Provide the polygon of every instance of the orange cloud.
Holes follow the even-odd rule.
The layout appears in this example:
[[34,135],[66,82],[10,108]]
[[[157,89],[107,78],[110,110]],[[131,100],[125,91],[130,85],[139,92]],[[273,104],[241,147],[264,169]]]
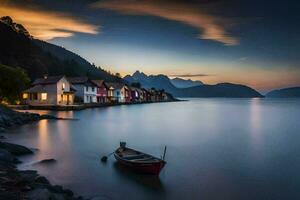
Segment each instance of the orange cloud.
[[157,16],[166,19],[180,22],[189,25],[198,29],[200,33],[199,32],[198,38],[203,39],[212,40],[223,43],[226,45],[236,45],[239,43],[238,39],[234,37],[229,35],[226,30],[230,25],[227,21],[220,17],[208,14],[202,11],[189,4],[183,3],[166,3],[159,1],[153,1],[143,0],[139,1],[125,0],[111,0],[113,1],[98,2],[92,5],[93,7],[111,10],[126,14],[135,15],[146,15]]
[[44,40],[50,40],[54,38],[61,37],[70,37],[74,35],[74,33],[78,33],[97,34],[99,31],[99,27],[85,22],[84,21],[66,14],[65,13],[50,11],[42,10],[37,7],[17,7],[17,5],[0,3],[0,12],[1,16],[10,16],[15,21],[25,26],[28,31],[35,37]]

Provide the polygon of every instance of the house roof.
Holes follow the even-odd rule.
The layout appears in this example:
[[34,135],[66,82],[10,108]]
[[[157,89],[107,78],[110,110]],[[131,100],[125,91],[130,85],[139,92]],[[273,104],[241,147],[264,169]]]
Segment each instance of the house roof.
[[41,84],[43,85],[50,84],[54,84],[58,82],[58,81],[64,77],[65,76],[49,76],[45,78],[40,78],[35,80],[32,84],[33,85],[37,85]]
[[68,81],[69,81],[73,84],[79,84],[88,82],[89,78],[88,80],[88,77],[67,77]]
[[107,89],[107,86],[105,82],[103,81],[105,80],[92,80],[93,84],[94,83],[99,87],[101,87],[103,84]]
[[125,84],[114,82],[109,82],[105,84],[109,87],[113,87],[115,89],[122,89],[125,85]]
[[72,84],[80,84],[91,85],[95,85],[97,84],[92,81],[87,77],[67,77],[67,80]]
[[[36,85],[35,85],[32,87],[22,92],[29,93],[37,93],[48,92],[46,85],[48,84],[38,84]],[[72,85],[70,85],[70,89],[69,93],[72,93],[76,91],[76,88]]]
[[39,85],[35,85],[32,87],[24,91],[26,93],[37,93],[46,92],[46,89],[44,85],[40,84]]

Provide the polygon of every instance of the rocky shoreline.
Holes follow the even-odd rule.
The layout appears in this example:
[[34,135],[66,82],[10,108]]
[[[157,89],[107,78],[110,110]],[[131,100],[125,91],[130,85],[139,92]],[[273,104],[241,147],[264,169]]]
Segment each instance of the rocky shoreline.
[[[72,191],[64,188],[58,185],[53,185],[44,177],[38,174],[38,172],[34,170],[18,170],[16,165],[22,162],[16,157],[19,156],[33,154],[33,151],[26,147],[2,141],[6,138],[2,136],[0,139],[0,199],[19,200],[82,200],[84,197],[75,197]],[[0,128],[1,132],[5,132],[8,128],[44,119],[58,119],[52,116],[17,112],[0,105]],[[46,160],[45,163],[50,162],[50,160]]]
[[44,177],[39,175],[37,171],[33,170],[18,170],[16,166],[20,162],[16,156],[31,154],[34,153],[29,149],[22,146],[4,142],[0,142],[0,199],[19,200],[23,199],[34,200],[82,200],[82,197],[74,197],[73,192],[58,185],[53,185]]
[[[67,120],[64,118],[58,118],[54,116],[48,115],[42,115],[34,113],[24,112],[19,112],[12,110],[12,109],[5,106],[0,105],[0,133],[6,131],[6,129],[13,127],[18,126],[37,121],[45,119],[62,120]],[[69,120],[71,119],[66,119]]]

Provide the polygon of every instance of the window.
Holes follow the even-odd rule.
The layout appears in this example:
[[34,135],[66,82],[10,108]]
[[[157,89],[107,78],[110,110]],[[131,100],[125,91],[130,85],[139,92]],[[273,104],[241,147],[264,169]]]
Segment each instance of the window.
[[96,91],[95,90],[95,87],[92,87],[92,92]]
[[62,83],[62,90],[65,90],[65,83]]
[[28,99],[28,93],[23,93],[23,99]]
[[47,100],[47,93],[41,93],[41,100]]

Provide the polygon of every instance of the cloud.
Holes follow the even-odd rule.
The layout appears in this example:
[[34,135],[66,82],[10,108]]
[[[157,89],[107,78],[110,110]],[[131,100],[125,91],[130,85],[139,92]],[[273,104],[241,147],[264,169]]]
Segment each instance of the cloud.
[[215,75],[207,74],[181,74],[177,75],[167,75],[170,77],[176,77],[187,78],[198,77],[202,77],[213,76]]
[[221,17],[213,15],[207,14],[206,12],[199,10],[199,8],[187,3],[176,1],[172,2],[152,0],[142,0],[138,1],[132,0],[110,0],[112,1],[96,2],[91,6],[98,8],[111,10],[130,15],[147,15],[160,17],[162,18],[179,22],[189,25],[199,30],[199,34],[196,38],[210,40],[220,42],[226,45],[236,45],[239,43],[238,39],[230,35],[226,30],[233,24]]
[[50,40],[59,37],[70,37],[74,35],[74,33],[80,33],[95,34],[99,33],[99,27],[88,23],[82,20],[66,14],[61,12],[43,10],[39,7],[26,7],[22,6],[22,8],[17,6],[13,4],[8,4],[0,3],[0,12],[1,16],[10,16],[15,22],[23,25],[30,33],[30,34],[39,39],[46,40]]

